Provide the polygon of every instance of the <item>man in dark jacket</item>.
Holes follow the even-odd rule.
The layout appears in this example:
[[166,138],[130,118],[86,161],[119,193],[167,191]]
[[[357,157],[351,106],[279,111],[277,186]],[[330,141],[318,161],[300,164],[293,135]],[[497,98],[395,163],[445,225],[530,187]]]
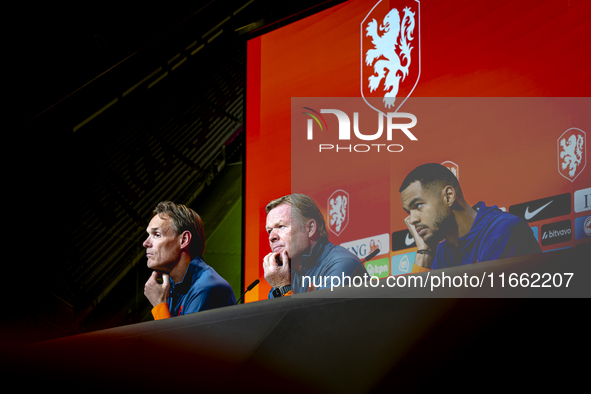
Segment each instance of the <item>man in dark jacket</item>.
[[263,260],[264,275],[266,280],[273,287],[269,298],[275,298],[287,295],[323,289],[333,285],[330,278],[338,277],[340,282],[342,278],[362,277],[368,274],[363,264],[358,258],[343,247],[334,245],[328,241],[328,234],[324,218],[317,205],[310,197],[303,194],[291,194],[272,201],[266,206],[267,218],[266,225],[271,251]]
[[418,247],[416,260],[414,272],[429,269],[436,269],[540,252],[541,249],[528,224],[522,219],[502,211],[495,206],[489,208],[482,201],[473,206],[467,203],[457,179],[450,170],[439,164],[430,163],[419,166],[409,173],[399,189],[404,210],[409,214],[405,222]]

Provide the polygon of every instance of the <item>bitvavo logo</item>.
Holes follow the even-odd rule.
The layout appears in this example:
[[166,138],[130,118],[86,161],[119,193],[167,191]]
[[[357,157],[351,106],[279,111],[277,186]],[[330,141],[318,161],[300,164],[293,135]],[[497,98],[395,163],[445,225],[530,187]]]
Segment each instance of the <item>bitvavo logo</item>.
[[[372,134],[365,134],[360,131],[359,122],[359,112],[353,112],[353,126],[348,114],[343,111],[336,109],[320,109],[320,112],[308,107],[303,107],[306,111],[302,112],[310,117],[307,121],[307,140],[314,140],[314,124],[316,123],[322,132],[328,132],[328,126],[326,120],[321,114],[331,114],[336,116],[338,123],[338,141],[351,141],[351,127],[356,138],[363,141],[374,141],[379,139],[386,129],[387,141],[392,141],[395,130],[400,130],[412,141],[419,140],[408,130],[417,124],[417,120],[416,116],[410,113],[394,112],[390,112],[386,114],[380,113],[377,114],[377,131]],[[371,143],[373,144],[319,144],[319,152],[333,151],[340,152],[353,152],[364,153],[372,151],[375,152],[392,152],[390,153],[402,152],[403,146],[398,144]],[[411,121],[408,123],[400,123],[400,119],[406,119]]]

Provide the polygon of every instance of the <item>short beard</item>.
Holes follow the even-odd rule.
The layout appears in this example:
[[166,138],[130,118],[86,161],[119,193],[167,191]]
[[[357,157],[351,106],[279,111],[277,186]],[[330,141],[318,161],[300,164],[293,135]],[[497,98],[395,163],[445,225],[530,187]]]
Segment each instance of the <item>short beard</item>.
[[437,229],[432,229],[433,235],[428,243],[432,246],[436,245],[445,239],[446,239],[449,234],[455,226],[455,221],[453,215],[449,214],[446,210],[442,210],[435,220],[434,225]]

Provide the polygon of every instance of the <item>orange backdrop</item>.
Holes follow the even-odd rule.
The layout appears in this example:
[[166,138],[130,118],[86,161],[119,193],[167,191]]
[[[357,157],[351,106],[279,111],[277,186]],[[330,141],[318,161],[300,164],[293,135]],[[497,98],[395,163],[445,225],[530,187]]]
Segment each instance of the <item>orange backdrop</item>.
[[[250,40],[248,44],[247,77],[247,123],[245,214],[245,286],[260,278],[261,284],[246,295],[246,303],[266,298],[270,288],[263,278],[262,259],[269,251],[266,233],[264,208],[268,201],[291,192],[304,192],[314,198],[326,215],[328,198],[338,188],[350,193],[350,217],[346,230],[339,235],[331,233],[330,241],[339,244],[405,230],[398,188],[407,173],[421,163],[451,161],[458,165],[460,182],[470,204],[481,201],[509,209],[513,205],[566,193],[573,193],[591,187],[590,166],[586,166],[574,180],[567,179],[559,173],[558,140],[567,129],[577,128],[591,135],[591,123],[589,94],[591,85],[591,3],[584,0],[479,1],[457,0],[423,1],[382,1],[371,16],[380,21],[387,10],[413,3],[417,21],[414,35],[413,70],[400,86],[400,98],[412,92],[399,111],[414,113],[418,124],[411,130],[419,141],[411,141],[399,132],[393,141],[379,142],[402,144],[405,150],[398,153],[374,154],[318,152],[318,142],[305,140],[307,116],[299,109],[312,102],[315,110],[343,104],[338,98],[360,99],[362,90],[364,33],[362,22],[378,1],[353,0],[339,5]],[[574,225],[577,218],[588,216],[590,211],[576,212],[573,207],[568,215],[530,223],[539,233],[545,224],[568,219]],[[547,250],[588,242],[589,238],[575,239],[574,230],[571,241],[541,248]],[[390,258],[413,250],[393,250],[388,244],[377,258]],[[335,115],[324,115],[333,140],[338,129]],[[315,172],[303,158],[310,158],[317,166]],[[353,138],[348,144],[368,143]]]

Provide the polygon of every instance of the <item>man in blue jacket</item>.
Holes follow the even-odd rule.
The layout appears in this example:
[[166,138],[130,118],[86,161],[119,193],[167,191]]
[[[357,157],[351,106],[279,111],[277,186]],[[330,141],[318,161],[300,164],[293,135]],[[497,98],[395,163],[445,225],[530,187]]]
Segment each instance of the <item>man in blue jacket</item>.
[[436,269],[540,252],[541,249],[528,224],[522,219],[502,211],[495,206],[487,207],[482,201],[472,206],[467,203],[457,179],[450,170],[439,164],[429,163],[417,167],[407,175],[400,188],[402,204],[404,209],[409,215],[405,220],[406,225],[414,238],[418,249],[415,261],[415,272],[427,269]]
[[183,205],[166,201],[158,204],[153,213],[154,215],[147,228],[148,236],[143,245],[146,249],[148,267],[154,270],[145,285],[144,293],[153,306],[152,313],[156,320],[167,318],[235,304],[236,300],[231,286],[212,268],[205,263],[202,257],[205,243],[203,225],[200,216],[191,209]]

